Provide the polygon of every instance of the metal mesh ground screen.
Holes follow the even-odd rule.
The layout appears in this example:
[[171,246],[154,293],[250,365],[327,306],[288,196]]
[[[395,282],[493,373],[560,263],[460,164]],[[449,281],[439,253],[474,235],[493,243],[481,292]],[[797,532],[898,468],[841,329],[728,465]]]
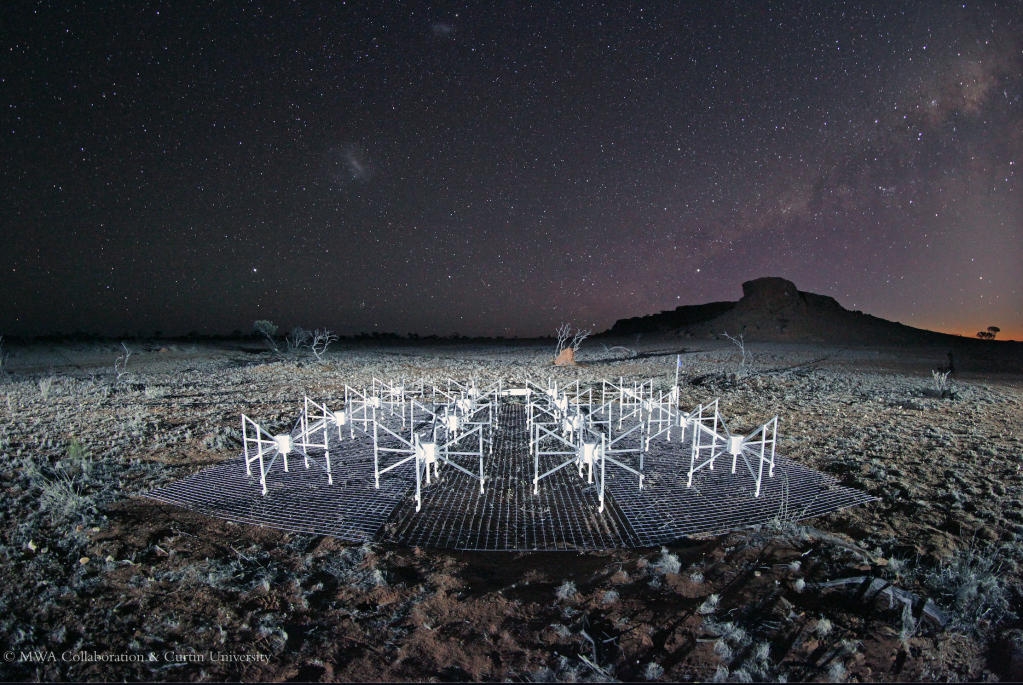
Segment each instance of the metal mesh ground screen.
[[[645,457],[645,487],[639,491],[634,475],[608,467],[605,511],[599,514],[596,488],[580,478],[571,466],[540,482],[539,495],[532,494],[533,457],[529,454],[525,412],[521,404],[501,405],[493,453],[485,456],[486,488],[481,495],[478,481],[442,465],[439,479],[424,487],[421,511],[414,510],[414,466],[400,467],[382,476],[379,489],[374,487],[372,440],[330,437],[334,485],[328,485],[325,472],[314,464],[306,470],[302,454],[289,456],[289,472],[276,467],[267,476],[268,494],[262,496],[258,476],[247,476],[243,458],[239,457],[147,494],[149,498],[234,521],[300,532],[330,535],[349,542],[386,541],[409,545],[464,550],[593,550],[666,544],[687,536],[725,531],[776,520],[801,520],[877,499],[862,492],[838,485],[835,479],[778,455],[773,478],[765,476],[760,496],[755,498],[753,477],[741,467],[732,475],[729,464],[696,472],[691,489],[686,487],[690,453],[687,443],[654,443]],[[541,472],[557,464],[552,456],[549,464],[540,463]]]

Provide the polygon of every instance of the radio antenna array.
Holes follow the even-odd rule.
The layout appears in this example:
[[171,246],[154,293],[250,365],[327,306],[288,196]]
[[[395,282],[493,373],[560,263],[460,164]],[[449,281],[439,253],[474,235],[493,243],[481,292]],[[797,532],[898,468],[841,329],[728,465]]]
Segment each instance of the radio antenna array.
[[452,379],[430,384],[374,379],[365,389],[345,385],[343,396],[318,399],[303,396],[292,431],[277,434],[242,414],[242,455],[152,493],[147,496],[237,521],[330,535],[349,541],[381,540],[456,549],[597,549],[665,544],[686,535],[721,531],[776,520],[800,520],[875,499],[777,454],[778,415],[747,435],[731,433],[717,400],[683,411],[678,385],[664,391],[652,380],[561,384],[551,378],[511,385],[504,380]]

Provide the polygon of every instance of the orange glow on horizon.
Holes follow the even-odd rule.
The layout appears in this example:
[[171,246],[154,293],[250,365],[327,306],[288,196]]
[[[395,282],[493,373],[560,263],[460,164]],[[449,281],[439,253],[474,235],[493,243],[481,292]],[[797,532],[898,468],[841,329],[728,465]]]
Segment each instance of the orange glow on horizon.
[[[959,329],[950,329],[939,327],[928,327],[920,325],[919,327],[936,332],[961,336],[967,338],[977,339],[977,332],[987,328],[979,328],[975,330]],[[1018,328],[1002,328],[1000,332],[996,335],[995,341],[1023,341],[1023,327]]]

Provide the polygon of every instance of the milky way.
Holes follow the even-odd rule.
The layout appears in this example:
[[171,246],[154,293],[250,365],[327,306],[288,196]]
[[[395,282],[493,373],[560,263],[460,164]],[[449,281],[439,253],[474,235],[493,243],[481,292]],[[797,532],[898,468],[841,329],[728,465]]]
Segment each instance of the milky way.
[[338,330],[520,336],[552,333],[561,320],[604,330],[618,319],[706,301],[739,299],[742,281],[766,275],[787,277],[803,290],[834,296],[842,305],[912,325],[969,335],[995,324],[1003,337],[1023,338],[1023,215],[1018,168],[1023,160],[1023,10],[1018,3],[715,3],[711,10],[674,2],[525,8],[513,3],[478,8],[408,5],[391,11],[328,5],[273,9],[241,3],[97,6],[27,6],[10,12],[4,38],[3,168],[0,333],[250,330],[254,319]]

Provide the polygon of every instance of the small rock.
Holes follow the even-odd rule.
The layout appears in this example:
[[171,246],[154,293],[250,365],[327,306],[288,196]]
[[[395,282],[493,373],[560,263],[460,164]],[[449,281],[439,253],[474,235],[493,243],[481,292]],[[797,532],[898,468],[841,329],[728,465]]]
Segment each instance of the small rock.
[[34,552],[37,550],[37,546],[35,545],[34,541],[30,540],[27,545],[27,547],[30,551]]
[[83,557],[81,558],[80,558],[79,562],[81,565],[85,565],[89,563],[91,558],[87,557]]
[[114,557],[112,555],[108,555],[105,560],[108,563],[114,563],[115,561]]

